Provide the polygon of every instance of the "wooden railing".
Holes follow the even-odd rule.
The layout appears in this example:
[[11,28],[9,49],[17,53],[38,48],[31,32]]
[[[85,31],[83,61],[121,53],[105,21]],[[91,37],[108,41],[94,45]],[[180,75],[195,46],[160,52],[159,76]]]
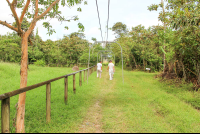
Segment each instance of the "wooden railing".
[[[92,72],[95,71],[96,71],[95,65],[91,67],[83,70],[82,70],[69,74],[62,76],[46,81],[33,85],[16,90],[6,93],[0,95],[1,105],[1,132],[4,133],[9,133],[10,131],[10,97],[14,96],[19,94],[36,88],[42,86],[46,84],[46,122],[49,123],[51,119],[51,105],[50,101],[51,95],[51,82],[64,78],[64,100],[65,104],[67,104],[68,96],[68,76],[74,75],[73,76],[73,92],[76,93],[75,80],[75,76],[78,72],[79,74],[79,86],[82,86],[82,71],[84,71],[84,81],[85,81],[87,76],[88,78]],[[86,71],[89,71],[89,75],[86,74]]]

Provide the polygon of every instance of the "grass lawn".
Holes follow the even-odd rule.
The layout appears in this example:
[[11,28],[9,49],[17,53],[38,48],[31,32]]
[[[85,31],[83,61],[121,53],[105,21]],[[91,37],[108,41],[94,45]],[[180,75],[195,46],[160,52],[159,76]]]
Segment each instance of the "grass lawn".
[[[192,106],[184,101],[180,98],[172,94],[166,92],[167,89],[172,91],[171,87],[175,90],[180,90],[163,83],[161,83],[153,77],[156,75],[152,73],[138,72],[124,71],[124,85],[122,82],[122,77],[121,70],[117,69],[116,73],[114,75],[114,80],[109,84],[114,83],[113,87],[106,93],[104,94],[104,98],[101,103],[103,111],[103,117],[102,119],[104,132],[125,132],[152,133],[179,132],[183,133],[188,132],[200,132],[200,112]],[[188,92],[188,97],[192,94],[189,90]]]
[[[80,132],[83,125],[85,128],[82,132],[97,132],[96,129],[109,133],[113,132],[117,133],[118,132],[158,133],[170,132],[185,133],[200,132],[200,112],[191,104],[187,100],[196,100],[198,92],[189,91],[187,86],[179,87],[160,82],[154,78],[154,73],[137,72],[129,71],[124,71],[124,85],[122,82],[122,74],[121,69],[116,67],[116,71],[114,75],[114,79],[110,82],[106,67],[103,67],[102,79],[96,78],[96,72],[90,76],[87,85],[87,80],[83,83],[82,87],[79,87],[79,74],[76,74],[76,94],[73,93],[72,84],[72,75],[68,79],[69,83],[68,104],[65,106],[64,99],[64,79],[59,80],[51,83],[51,122],[46,125],[46,85],[27,92],[26,103],[25,128],[26,133],[62,132],[65,133],[72,132],[70,133]],[[18,89],[20,81],[19,71],[20,67],[16,64],[4,63],[0,63],[0,94]],[[31,65],[28,72],[28,86],[67,74],[72,73],[71,68],[45,67],[39,67]],[[15,106],[19,97],[17,96],[11,98],[11,132],[15,132],[14,123],[13,119],[16,111]],[[87,127],[93,127],[91,130],[91,128],[87,130]],[[96,119],[92,119],[94,114]]]
[[[81,123],[87,111],[87,109],[91,104],[93,99],[93,95],[98,92],[93,88],[95,80],[89,77],[88,84],[87,83],[87,78],[85,82],[82,82],[82,87],[79,87],[79,74],[76,74],[76,94],[73,93],[73,81],[72,83],[73,76],[68,76],[68,103],[69,104],[65,105],[64,100],[64,79],[59,80],[51,83],[51,123],[46,125],[46,87],[45,85],[27,92],[26,101],[25,127],[26,133],[30,133],[34,132],[36,133],[51,132],[74,132],[76,128],[77,124]],[[0,63],[0,94],[6,93],[20,88],[20,77],[19,73],[20,67],[18,64],[4,63]],[[30,64],[28,74],[28,82],[27,86],[42,82],[50,79],[68,74],[73,72],[71,68],[44,67],[39,67],[31,65]],[[10,117],[11,123],[10,121],[11,132],[15,132],[15,129],[13,125],[16,111],[15,105],[18,100],[18,95],[10,98],[11,102],[10,107],[11,114]],[[79,69],[84,69],[83,67]]]

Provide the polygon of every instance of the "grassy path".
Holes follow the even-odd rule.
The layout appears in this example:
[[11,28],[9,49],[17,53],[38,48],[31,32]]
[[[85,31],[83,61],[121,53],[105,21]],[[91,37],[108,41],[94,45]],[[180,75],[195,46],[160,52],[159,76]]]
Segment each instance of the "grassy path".
[[137,133],[145,132],[150,133],[157,132],[155,133],[162,132],[200,132],[200,115],[199,111],[195,109],[191,106],[182,101],[173,95],[169,94],[162,90],[163,85],[157,81],[153,78],[154,74],[147,73],[141,72],[129,72],[125,71],[124,76],[124,86],[122,83],[121,70],[117,69],[112,81],[109,80],[108,73],[106,72],[106,68],[103,68],[102,78],[97,80],[96,88],[99,92],[88,111],[87,115],[82,123],[79,128],[79,132],[94,132],[92,133],[99,132],[116,132],[139,132]]
[[[84,120],[80,127],[78,128],[80,128],[78,132],[79,133],[102,133],[104,132],[103,128],[102,117],[102,104],[105,99],[107,99],[104,97],[113,92],[114,87],[116,84],[115,85],[116,80],[114,80],[110,81],[109,78],[108,72],[107,72],[105,67],[104,66],[103,71],[101,78],[94,78],[98,80],[97,81],[95,87],[99,92],[94,100],[94,104],[92,104],[88,111],[87,115]],[[96,75],[96,72],[95,73]]]
[[[159,82],[152,77],[156,74],[150,73],[124,71],[124,85],[122,82],[122,77],[121,69],[117,68],[112,81],[109,80],[109,75],[104,66],[101,80],[100,78],[96,78],[96,71],[89,78],[88,85],[86,80],[80,88],[78,82],[79,78],[76,74],[76,94],[73,93],[72,86],[72,77],[69,77],[69,91],[68,93],[69,97],[67,106],[64,103],[64,79],[52,83],[51,88],[51,123],[46,124],[46,107],[45,86],[43,86],[34,90],[27,92],[26,103],[25,128],[27,133],[70,133],[78,132],[81,133],[102,133],[121,132],[143,133],[174,132],[183,133],[187,132],[189,133],[193,132],[200,133],[200,112],[192,106],[173,94],[165,92],[168,89],[173,90],[169,85],[167,86]],[[0,63],[0,94],[11,91],[19,88],[19,65],[15,64]],[[60,76],[67,74],[72,72],[71,68],[56,68],[29,66],[28,86],[34,84]],[[16,111],[15,105],[19,97],[17,96],[11,98],[11,108],[10,106],[11,113],[10,120],[11,132],[15,132],[14,123],[13,119]],[[188,94],[184,91],[184,97]]]

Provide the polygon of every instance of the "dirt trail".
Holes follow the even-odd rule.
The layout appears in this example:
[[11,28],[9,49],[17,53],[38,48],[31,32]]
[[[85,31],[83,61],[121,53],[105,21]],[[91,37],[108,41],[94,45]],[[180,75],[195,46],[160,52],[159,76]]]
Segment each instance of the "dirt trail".
[[101,102],[103,101],[105,94],[109,93],[113,91],[113,88],[115,84],[115,80],[110,81],[109,78],[108,72],[107,72],[105,67],[103,68],[102,77],[100,78],[96,78],[100,80],[96,86],[100,91],[96,98],[94,98],[94,102],[89,109],[85,118],[83,122],[79,127],[79,129],[78,133],[104,133],[103,129],[102,128],[102,121],[101,123],[102,115],[102,109]]

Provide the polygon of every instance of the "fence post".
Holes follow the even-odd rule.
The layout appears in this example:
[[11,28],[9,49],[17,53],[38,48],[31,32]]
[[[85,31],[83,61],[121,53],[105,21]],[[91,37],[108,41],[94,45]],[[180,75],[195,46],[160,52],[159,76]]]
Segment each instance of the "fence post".
[[85,81],[85,69],[84,71],[84,83]]
[[92,73],[92,68],[90,68],[90,76]]
[[64,91],[64,101],[66,105],[68,101],[68,77],[67,75],[64,79],[65,88]]
[[79,86],[82,86],[82,71],[80,71],[79,74]]
[[47,83],[49,84],[46,84],[46,123],[49,123],[51,119],[51,83]]
[[76,86],[75,81],[75,74],[73,74],[73,89],[74,95],[76,93],[76,89],[75,84]]
[[10,133],[10,98],[5,98],[7,99],[3,99],[1,102],[1,132],[4,133]]

